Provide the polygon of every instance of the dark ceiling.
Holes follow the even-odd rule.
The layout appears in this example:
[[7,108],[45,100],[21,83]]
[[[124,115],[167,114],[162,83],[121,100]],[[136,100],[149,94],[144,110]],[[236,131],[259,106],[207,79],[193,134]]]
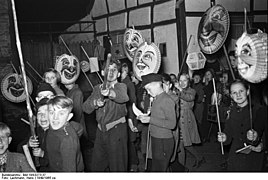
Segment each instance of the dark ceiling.
[[[36,34],[40,33],[41,34],[48,31],[55,32],[59,32],[63,31],[68,27],[78,21],[82,18],[89,14],[91,10],[95,0],[15,0],[16,10],[18,22],[19,23],[20,33],[25,34],[32,34],[30,33]],[[59,23],[64,21],[66,23]],[[52,23],[45,23],[50,22]]]

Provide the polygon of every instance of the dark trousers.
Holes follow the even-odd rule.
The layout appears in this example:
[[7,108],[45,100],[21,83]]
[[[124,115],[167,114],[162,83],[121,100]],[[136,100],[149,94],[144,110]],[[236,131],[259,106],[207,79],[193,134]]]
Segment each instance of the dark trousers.
[[172,138],[166,138],[168,139],[161,138],[157,138],[151,137],[152,149],[152,167],[151,171],[154,172],[165,172],[168,170],[169,164],[174,148],[174,139]]
[[137,153],[135,145],[136,138],[137,134],[136,136],[137,133],[131,131],[131,130],[128,126],[128,138],[129,136],[128,143],[128,156],[129,170],[131,167],[131,165],[137,165],[138,163],[139,162]]
[[100,131],[97,127],[96,137],[94,146],[93,150],[92,161],[91,167],[93,172],[101,172],[108,171],[108,170],[112,172],[125,172],[127,171],[128,159],[128,153],[127,144],[128,138],[127,127],[127,123],[120,123],[108,131],[104,132]]

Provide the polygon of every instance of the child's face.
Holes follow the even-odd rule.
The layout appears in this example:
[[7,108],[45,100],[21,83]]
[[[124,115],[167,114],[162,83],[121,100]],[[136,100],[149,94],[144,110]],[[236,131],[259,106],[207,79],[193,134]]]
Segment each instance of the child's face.
[[209,71],[208,70],[205,74],[205,78],[209,81],[212,80],[212,73]]
[[49,91],[43,91],[39,92],[36,98],[36,100],[38,103],[41,99],[46,98],[50,99],[54,97],[54,96],[53,92]]
[[48,106],[46,105],[44,105],[40,107],[39,108],[37,112],[37,121],[40,126],[44,129],[47,129],[49,127],[48,112]]
[[168,81],[164,82],[163,83],[163,90],[167,93],[170,91],[171,87],[171,83]]
[[108,71],[107,79],[109,82],[113,82],[116,81],[119,76],[120,76],[120,73],[118,72],[117,65],[115,64],[111,64],[110,66],[109,64]]
[[54,106],[50,105],[48,107],[48,113],[49,121],[50,125],[53,130],[57,130],[63,127],[70,118],[70,110],[65,108],[62,108],[58,106]]
[[6,152],[12,139],[12,138],[7,136],[5,132],[1,131],[0,134],[0,157]]
[[194,82],[194,84],[198,84],[201,80],[201,77],[199,75],[195,75],[193,78]]
[[238,106],[243,107],[246,105],[247,105],[248,101],[247,99],[248,91],[241,83],[238,83],[231,85],[231,89],[230,87],[231,93],[230,92],[231,96],[231,97],[235,102],[235,104],[236,102]]
[[49,84],[53,87],[55,87],[57,84],[57,78],[55,73],[51,72],[47,72],[45,76],[45,82]]
[[185,75],[181,75],[179,80],[179,84],[181,88],[187,88],[188,86],[189,81],[187,77]]

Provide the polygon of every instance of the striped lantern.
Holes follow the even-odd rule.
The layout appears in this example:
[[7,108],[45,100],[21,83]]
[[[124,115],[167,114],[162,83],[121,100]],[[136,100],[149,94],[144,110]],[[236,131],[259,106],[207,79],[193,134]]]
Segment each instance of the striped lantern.
[[258,30],[258,32],[254,34],[247,34],[246,32],[242,34],[242,36],[237,40],[236,45],[236,54],[238,58],[238,71],[242,78],[252,83],[258,83],[266,79],[267,77],[267,34],[262,32],[263,31]]
[[223,6],[219,5],[215,5],[210,8],[205,12],[200,21],[198,29],[198,43],[202,52],[206,54],[212,54],[216,52],[221,48],[225,41],[227,37],[229,30],[230,24],[230,20],[228,12]]

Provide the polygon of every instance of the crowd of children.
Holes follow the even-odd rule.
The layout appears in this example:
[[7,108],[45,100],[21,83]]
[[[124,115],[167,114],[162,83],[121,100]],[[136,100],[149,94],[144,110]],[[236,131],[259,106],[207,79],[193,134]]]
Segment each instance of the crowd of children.
[[[207,119],[212,107],[216,105],[213,86],[213,77],[217,83],[217,99],[221,113],[221,118],[225,119],[224,131],[218,134],[217,140],[222,143],[231,145],[227,162],[227,171],[262,171],[266,162],[263,159],[267,148],[262,135],[267,136],[267,108],[249,103],[249,89],[245,82],[239,81],[230,82],[227,72],[222,73],[222,77],[217,79],[213,69],[207,69],[204,74],[204,78],[198,70],[194,72],[192,78],[187,74],[181,74],[177,77],[173,74],[158,74],[152,73],[141,76],[142,82],[138,80],[125,62],[122,66],[120,60],[112,60],[107,67],[107,82],[95,86],[90,96],[84,100],[83,94],[76,83],[65,85],[67,92],[62,91],[59,86],[60,76],[56,70],[50,69],[44,73],[44,82],[40,83],[36,92],[36,100],[35,113],[36,121],[35,136],[30,135],[20,146],[27,144],[31,152],[37,172],[84,172],[86,163],[81,150],[81,137],[88,137],[85,121],[84,114],[96,113],[97,129],[94,144],[90,170],[94,172],[117,172],[138,171],[139,160],[137,150],[141,151],[143,160],[146,165],[145,170],[155,172],[163,172],[172,171],[170,163],[177,161],[182,166],[186,166],[186,150],[196,158],[193,167],[199,168],[206,162],[205,157],[196,150],[195,145],[206,143],[210,123]],[[0,123],[0,172],[32,172],[36,171],[31,167],[23,154],[8,152],[8,146],[12,139],[10,129],[5,123]],[[249,144],[250,153],[236,153],[237,149],[244,147],[244,143]],[[133,103],[143,114],[135,115],[132,109]],[[260,118],[256,118],[256,113],[261,114]],[[264,96],[267,102],[267,92]]]

